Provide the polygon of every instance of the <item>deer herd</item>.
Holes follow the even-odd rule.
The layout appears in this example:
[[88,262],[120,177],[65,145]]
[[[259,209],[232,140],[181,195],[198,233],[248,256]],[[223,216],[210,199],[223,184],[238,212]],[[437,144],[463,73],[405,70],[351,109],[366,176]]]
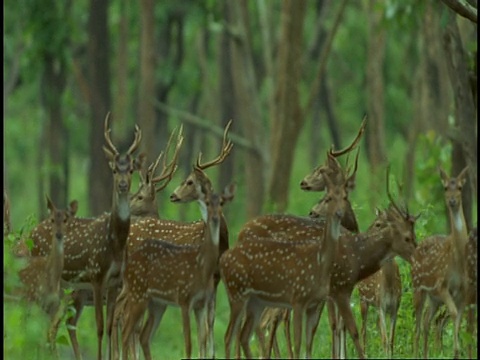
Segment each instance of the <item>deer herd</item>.
[[[141,142],[141,130],[136,126],[133,143],[125,153],[120,153],[111,141],[108,114],[104,126],[105,154],[112,173],[113,189],[111,211],[95,218],[76,217],[78,204],[73,200],[67,209],[58,209],[47,196],[50,215],[30,232],[33,247],[21,240],[14,247],[16,256],[25,258],[27,265],[19,272],[20,284],[19,293],[27,301],[37,303],[50,317],[47,339],[52,356],[59,357],[55,340],[61,322],[65,318],[75,360],[83,358],[76,335],[76,327],[84,306],[93,306],[96,320],[97,359],[103,359],[104,333],[107,341],[106,356],[110,359],[138,358],[139,343],[145,359],[152,359],[150,346],[168,305],[180,308],[186,358],[192,357],[190,313],[194,313],[197,329],[198,355],[202,358],[213,358],[217,355],[214,338],[217,286],[223,281],[230,310],[224,341],[224,356],[270,358],[273,350],[276,357],[285,357],[278,346],[277,329],[282,322],[285,326],[286,345],[289,358],[312,357],[313,341],[325,304],[332,336],[331,358],[346,358],[346,332],[351,336],[358,358],[365,358],[367,351],[367,315],[369,306],[377,307],[380,333],[386,356],[393,357],[396,321],[403,291],[396,255],[410,264],[415,322],[412,341],[413,355],[428,357],[430,326],[438,311],[442,309],[443,318],[436,322],[440,334],[449,318],[453,324],[453,357],[462,356],[459,333],[465,311],[468,333],[472,335],[476,329],[477,229],[467,229],[462,207],[462,190],[467,178],[467,167],[457,177],[450,177],[440,168],[439,173],[450,221],[450,233],[432,235],[416,243],[415,224],[417,218],[392,197],[389,187],[389,167],[386,172],[386,194],[390,203],[386,209],[378,209],[374,221],[361,233],[348,195],[354,190],[358,161],[358,150],[353,167],[341,167],[338,157],[356,150],[366,125],[365,117],[354,141],[345,149],[327,152],[326,161],[300,182],[303,191],[325,191],[325,196],[312,208],[308,217],[285,214],[262,215],[249,220],[240,230],[234,246],[229,247],[229,232],[222,208],[234,198],[236,184],[231,184],[220,192],[214,189],[205,170],[223,163],[234,145],[227,137],[231,122],[225,127],[220,155],[208,162],[203,162],[201,153],[187,178],[171,194],[170,201],[174,203],[198,202],[202,219],[193,223],[163,219],[158,211],[156,194],[168,185],[176,171],[178,156],[183,140],[182,130],[173,131],[165,148],[151,165],[146,166],[146,154],[134,155]],[[358,287],[362,325],[359,333],[352,311],[351,299],[354,288]],[[8,198],[4,191],[4,235],[10,231]],[[139,191],[131,194],[133,172],[140,174]],[[260,354],[249,347],[255,332]],[[66,316],[64,303],[74,307],[73,315]],[[171,161],[166,161],[173,143],[175,143]],[[419,353],[419,342],[423,334],[423,354]],[[290,320],[293,319],[293,343],[290,337]],[[467,345],[469,358],[473,353],[471,341]],[[160,175],[155,175],[160,163],[163,168]]]

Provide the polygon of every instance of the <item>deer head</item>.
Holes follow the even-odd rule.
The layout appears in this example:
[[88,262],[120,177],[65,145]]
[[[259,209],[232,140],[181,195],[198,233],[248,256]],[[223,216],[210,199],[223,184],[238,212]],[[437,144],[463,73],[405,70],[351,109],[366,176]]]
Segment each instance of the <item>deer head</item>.
[[[325,188],[325,181],[323,177],[323,173],[329,175],[335,183],[343,183],[345,178],[342,175],[342,169],[336,158],[355,149],[358,145],[366,125],[366,115],[365,115],[357,135],[351,144],[345,148],[337,151],[334,151],[332,147],[328,152],[327,160],[325,164],[315,168],[311,174],[309,174],[301,181],[300,186],[302,190],[311,191],[323,191]],[[358,152],[357,157],[358,159]]]
[[183,203],[202,199],[202,195],[210,191],[212,186],[210,180],[204,171],[205,169],[222,163],[230,153],[233,147],[231,140],[227,139],[228,131],[232,123],[231,119],[226,126],[224,132],[222,146],[220,154],[214,159],[208,162],[204,163],[201,162],[202,153],[199,153],[196,163],[193,167],[192,172],[187,177],[174,191],[170,197],[171,202],[181,202]]

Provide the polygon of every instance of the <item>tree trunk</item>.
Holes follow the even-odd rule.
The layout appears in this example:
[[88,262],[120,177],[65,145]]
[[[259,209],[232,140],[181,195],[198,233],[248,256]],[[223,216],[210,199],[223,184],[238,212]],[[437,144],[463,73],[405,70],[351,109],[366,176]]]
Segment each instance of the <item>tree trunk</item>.
[[440,29],[439,18],[439,13],[432,3],[427,2],[425,12],[420,31],[420,37],[421,43],[419,64],[413,79],[412,99],[414,99],[413,120],[409,125],[407,140],[409,145],[407,150],[405,172],[404,170],[405,197],[407,202],[414,192],[414,178],[410,175],[414,173],[415,155],[418,135],[433,130],[442,137],[446,135],[448,127],[448,117],[451,95],[447,78],[443,74],[447,73],[445,58],[439,33]]
[[256,150],[252,150],[245,154],[245,185],[248,190],[246,195],[247,207],[247,217],[254,217],[261,213],[265,194],[265,190],[266,152],[263,148],[265,141],[265,135],[260,122],[261,112],[251,49],[250,40],[247,36],[247,5],[246,0],[226,3],[229,9],[227,20],[234,32],[230,38],[230,43],[234,92],[239,126],[243,127],[243,135],[251,141]]
[[[62,95],[65,88],[65,79],[66,81],[65,66],[60,59],[53,54],[46,54],[44,58],[45,69],[44,70],[42,91],[43,99],[43,104],[47,114],[49,127],[48,134],[49,162],[49,195],[53,202],[59,206],[66,206],[68,193],[68,173],[67,132],[63,121],[62,110]],[[60,66],[54,66],[60,62]],[[45,198],[43,204],[45,208]]]
[[472,193],[476,198],[477,192],[477,141],[476,116],[475,105],[470,86],[470,83],[467,58],[462,44],[455,16],[450,12],[447,26],[443,35],[448,72],[454,94],[455,114],[455,126],[450,133],[452,140],[453,147],[452,158],[452,175],[456,177],[467,164],[469,168],[469,186],[464,187],[462,194],[462,198],[466,222],[469,229],[472,229]]
[[138,113],[139,125],[142,131],[142,139],[141,150],[146,152],[148,162],[152,162],[156,158],[155,145],[155,110],[154,106],[155,92],[155,21],[155,4],[154,0],[140,0],[141,25],[140,54],[140,81],[138,95]]
[[113,140],[122,141],[131,141],[128,132],[130,130],[131,116],[130,108],[131,106],[128,88],[128,84],[129,72],[128,68],[129,58],[128,46],[129,32],[129,16],[130,4],[129,0],[120,0],[120,13],[118,42],[115,60],[116,60],[116,85],[115,89],[113,118],[116,120],[116,130],[117,138],[113,137]]
[[303,40],[303,27],[306,5],[305,0],[284,0],[282,8],[281,29],[281,37],[278,58],[277,84],[275,86],[275,116],[271,123],[271,169],[268,189],[269,195],[269,200],[275,211],[284,212],[288,205],[289,188],[292,165],[299,133],[304,123],[299,101],[299,84],[301,80]]
[[[91,216],[96,216],[109,209],[111,205],[111,194],[112,184],[111,173],[106,159],[102,149],[104,142],[104,121],[107,113],[111,107],[110,90],[109,47],[110,42],[108,30],[108,1],[103,1],[91,0],[90,5],[88,25],[88,48],[90,88],[92,95],[90,105],[90,136],[89,134],[90,152],[89,187],[89,206]],[[110,121],[110,125],[113,129],[115,121]]]
[[[230,93],[234,86],[233,81],[233,77],[231,72],[232,66],[231,51],[230,47],[229,36],[225,29],[220,35],[220,39],[218,52],[219,56],[218,62],[220,70],[219,86],[220,116],[221,124],[224,128],[230,119],[237,119],[234,94],[227,96],[221,96],[221,94],[226,94]],[[220,167],[219,178],[219,191],[231,182],[234,177],[234,158],[236,151],[232,151],[229,156]],[[231,132],[235,131],[239,125],[235,120],[232,124]],[[227,6],[224,2],[222,10],[226,16]],[[223,210],[228,212],[228,209]]]
[[381,22],[382,12],[375,8],[376,0],[369,0],[367,8],[368,35],[366,75],[366,80],[368,119],[368,125],[366,129],[367,156],[369,160],[371,169],[371,194],[376,196],[370,196],[370,207],[373,208],[378,205],[379,195],[382,193],[377,190],[385,187],[384,167],[386,160],[385,140],[384,117],[384,77],[383,73],[385,53],[386,35],[386,31]]

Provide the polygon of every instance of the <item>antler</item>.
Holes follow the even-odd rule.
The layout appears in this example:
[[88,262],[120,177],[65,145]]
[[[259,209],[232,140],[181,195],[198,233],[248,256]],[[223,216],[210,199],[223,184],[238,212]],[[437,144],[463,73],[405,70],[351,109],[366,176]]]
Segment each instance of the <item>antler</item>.
[[390,163],[387,167],[386,177],[386,181],[387,195],[392,205],[397,211],[399,214],[403,216],[404,213],[398,206],[395,202],[390,192],[389,185],[389,179],[390,167]]
[[344,154],[349,152],[355,148],[358,144],[363,133],[365,129],[366,124],[367,114],[365,114],[363,119],[359,130],[356,137],[351,144],[347,147],[341,150],[335,151],[333,149],[333,144],[332,146],[329,151],[329,152],[332,156],[337,157]]
[[209,162],[202,164],[201,165],[201,161],[202,153],[200,152],[198,156],[197,161],[195,166],[197,169],[204,170],[214,165],[216,165],[222,163],[229,154],[233,146],[233,143],[228,139],[227,141],[227,134],[232,122],[232,120],[230,120],[227,124],[224,131],[222,149],[220,154],[213,160]]
[[[183,125],[181,125],[177,137],[177,142],[175,150],[173,157],[171,161],[167,166],[166,162],[166,158],[168,154],[175,130],[172,133],[167,143],[165,152],[165,156],[163,160],[163,169],[161,175],[151,179],[151,183],[157,183],[162,181],[168,179],[167,181],[163,183],[160,187],[156,188],[157,192],[165,188],[172,178],[174,174],[177,169],[177,163],[179,151],[183,142]],[[149,168],[149,174],[153,175],[157,167],[163,152],[162,152],[157,159]]]
[[[109,124],[110,112],[108,112],[105,119],[104,126],[104,134],[105,140],[108,146],[108,148],[106,147],[104,148],[113,154],[114,155],[119,155],[119,152],[113,144],[111,139],[110,136],[111,129],[109,128]],[[135,138],[132,144],[128,150],[126,155],[131,155],[138,147],[140,144],[141,139],[142,135],[141,136],[141,131],[138,126],[139,125],[135,125]]]

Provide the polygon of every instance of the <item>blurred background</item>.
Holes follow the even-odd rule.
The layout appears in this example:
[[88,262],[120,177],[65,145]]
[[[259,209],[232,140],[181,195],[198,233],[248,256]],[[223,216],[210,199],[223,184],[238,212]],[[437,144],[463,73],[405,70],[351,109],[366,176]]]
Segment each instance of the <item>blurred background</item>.
[[[419,239],[432,233],[449,233],[449,225],[438,168],[442,167],[448,174],[457,176],[464,167],[469,166],[469,180],[463,192],[463,204],[468,226],[476,225],[477,192],[477,46],[476,1],[350,0],[163,1],[145,0],[21,0],[4,2],[4,190],[10,202],[11,226],[14,231],[26,231],[46,216],[45,193],[58,205],[79,200],[79,216],[97,216],[111,207],[112,179],[102,148],[105,115],[110,111],[113,142],[121,152],[132,143],[135,123],[143,130],[142,149],[149,163],[155,160],[173,130],[183,124],[185,140],[178,160],[179,169],[170,184],[158,197],[160,217],[192,221],[201,217],[196,206],[171,204],[167,197],[187,175],[201,150],[205,161],[218,155],[226,122],[233,120],[229,136],[235,147],[225,163],[207,171],[218,191],[233,180],[238,185],[236,199],[224,209],[234,243],[240,227],[252,217],[268,212],[286,212],[305,216],[322,195],[301,191],[299,182],[317,166],[324,163],[327,149],[346,147],[355,136],[365,113],[368,117],[365,134],[361,140],[357,187],[350,197],[363,231],[374,217],[374,208],[386,206],[385,173],[387,164],[392,164],[393,191],[413,213],[423,212],[416,229]],[[137,190],[137,174],[131,191]]]

